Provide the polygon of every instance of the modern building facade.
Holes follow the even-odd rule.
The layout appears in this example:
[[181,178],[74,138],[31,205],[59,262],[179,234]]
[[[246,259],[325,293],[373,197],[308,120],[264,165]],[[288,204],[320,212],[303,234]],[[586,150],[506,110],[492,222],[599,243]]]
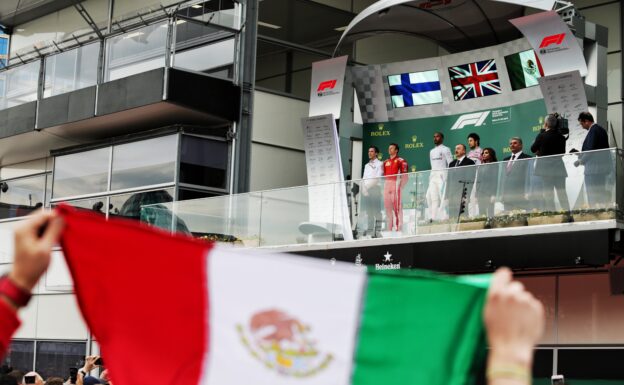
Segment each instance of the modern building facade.
[[[111,216],[130,217],[185,231],[175,217],[141,218],[141,206],[307,184],[301,118],[308,116],[311,62],[330,58],[343,30],[355,15],[375,1],[369,0],[156,1],[152,0],[21,1],[13,0],[0,4],[1,38],[8,42],[5,59],[0,40],[0,65],[6,59],[8,66],[0,74],[0,229],[11,228],[23,216],[39,206],[50,207],[63,202]],[[537,355],[536,377],[546,380],[553,373],[580,373],[578,379],[624,379],[613,372],[624,357],[624,334],[618,326],[624,318],[624,296],[610,296],[608,265],[597,267],[542,268],[523,272],[523,282],[547,304],[549,328]],[[56,255],[50,272],[40,284],[29,307],[20,314],[25,323],[16,336],[7,364],[26,370],[34,369],[47,376],[76,365],[86,353],[97,352],[97,345],[80,318],[60,256]],[[574,0],[575,8],[588,20],[608,28],[608,120],[616,134],[611,145],[622,149],[622,3],[618,0]],[[447,50],[431,39],[398,33],[379,33],[342,46],[339,54],[349,54],[351,65],[392,62],[448,54]],[[352,121],[341,121],[341,151],[346,175],[361,176],[362,130],[355,111]],[[468,269],[451,261],[441,271],[488,271],[484,268]],[[0,254],[0,273],[10,267],[10,249]],[[282,250],[301,252],[296,246]]]

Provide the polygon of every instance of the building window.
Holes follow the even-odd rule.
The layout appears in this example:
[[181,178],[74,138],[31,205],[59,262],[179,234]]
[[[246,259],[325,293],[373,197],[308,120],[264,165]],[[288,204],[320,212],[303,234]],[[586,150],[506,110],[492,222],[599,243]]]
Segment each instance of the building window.
[[59,198],[107,191],[109,170],[110,166],[110,148],[102,148],[94,150],[56,157],[54,168],[53,198]]
[[39,176],[27,177],[2,181],[0,183],[0,219],[14,218],[24,216],[41,207],[44,205],[46,181],[46,175],[37,175]]
[[69,342],[47,341],[38,341],[36,348],[36,358],[35,369],[44,379],[53,376],[60,376],[64,377],[68,376],[70,367],[80,368],[84,364],[84,360],[86,353],[86,342]]
[[177,135],[161,137],[115,146],[113,150],[113,158],[111,190],[120,190],[130,188],[174,182],[177,153]]
[[7,355],[2,362],[2,366],[7,369],[18,370],[25,373],[32,371],[34,360],[34,341],[17,341],[12,341]]
[[227,189],[227,175],[229,146],[227,142],[219,141],[192,136],[182,136],[181,154],[180,175],[180,183],[185,184],[223,189]]
[[95,85],[97,82],[98,58],[99,56],[100,44],[96,43],[83,46],[69,51],[54,55],[45,58],[45,72],[44,97],[53,96]]

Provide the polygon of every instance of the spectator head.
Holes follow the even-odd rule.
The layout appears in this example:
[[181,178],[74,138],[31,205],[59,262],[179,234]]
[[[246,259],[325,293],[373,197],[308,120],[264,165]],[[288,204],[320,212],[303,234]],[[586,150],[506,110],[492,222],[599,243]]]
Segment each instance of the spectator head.
[[461,158],[461,157],[465,156],[466,152],[466,147],[465,145],[460,143],[455,146],[455,155],[457,159]]
[[43,378],[36,372],[32,371],[25,374],[22,379],[22,384],[27,384],[26,379],[26,377],[29,377],[34,376],[35,378],[35,385],[44,385],[44,383]]
[[7,374],[3,374],[1,375],[0,376],[0,385],[18,385],[18,382],[16,378]]
[[20,383],[24,375],[24,374],[22,371],[18,370],[12,370],[12,371],[8,373],[8,375],[14,377],[17,383]]
[[550,114],[546,116],[544,126],[545,124],[545,128],[550,129],[555,129],[557,126],[557,118],[554,114]]
[[523,150],[523,143],[521,138],[519,137],[512,137],[510,140],[509,145],[510,149],[513,154],[515,154]]
[[479,146],[480,144],[480,138],[478,134],[474,133],[470,133],[467,138],[468,140],[468,144],[471,149],[473,149]]
[[86,385],[93,385],[102,384],[102,382],[98,378],[91,376],[86,376],[83,380],[83,384]]
[[482,155],[483,163],[490,163],[499,161],[497,159],[495,150],[492,148],[488,147],[483,150]]
[[50,377],[45,381],[45,385],[62,385],[64,384],[64,380],[62,378],[58,377]]
[[578,120],[579,124],[585,129],[589,129],[594,123],[594,119],[591,113],[589,112],[581,112],[579,115]]
[[435,132],[433,136],[434,142],[434,143],[436,146],[442,144],[444,140],[444,134],[440,132]]
[[379,151],[378,147],[376,146],[370,146],[368,150],[368,155],[370,160],[376,159],[378,157]]
[[389,146],[388,151],[390,156],[397,155],[398,155],[399,151],[399,147],[398,144],[395,143],[391,143]]

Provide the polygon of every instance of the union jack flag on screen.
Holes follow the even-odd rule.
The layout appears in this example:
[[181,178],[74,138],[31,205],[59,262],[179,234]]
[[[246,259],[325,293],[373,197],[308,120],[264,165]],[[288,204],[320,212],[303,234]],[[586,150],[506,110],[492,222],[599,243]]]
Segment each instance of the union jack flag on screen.
[[448,69],[455,101],[498,94],[502,93],[495,60],[491,59],[452,67]]

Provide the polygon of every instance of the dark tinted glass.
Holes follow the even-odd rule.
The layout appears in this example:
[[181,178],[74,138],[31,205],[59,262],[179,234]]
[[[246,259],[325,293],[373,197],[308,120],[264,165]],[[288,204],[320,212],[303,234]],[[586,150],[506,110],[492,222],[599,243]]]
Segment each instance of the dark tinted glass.
[[82,342],[51,342],[41,341],[37,343],[37,358],[35,370],[44,378],[52,376],[68,376],[70,367],[76,367],[80,368],[84,363],[84,359],[86,352],[86,343]]
[[609,380],[609,382],[602,381],[600,384],[624,384],[624,369],[622,366],[624,362],[624,349],[562,349],[558,351],[558,374],[564,375],[567,384],[575,385],[580,384],[596,384],[598,380]]
[[12,341],[7,355],[2,362],[2,366],[27,373],[27,372],[32,371],[33,366],[34,348],[34,341]]
[[191,136],[183,136],[181,149],[180,183],[184,183],[217,188],[225,189],[227,181],[228,149],[228,143]]
[[196,199],[212,197],[220,195],[224,195],[223,194],[219,194],[203,191],[183,189],[180,189],[178,193],[178,200],[180,201]]

